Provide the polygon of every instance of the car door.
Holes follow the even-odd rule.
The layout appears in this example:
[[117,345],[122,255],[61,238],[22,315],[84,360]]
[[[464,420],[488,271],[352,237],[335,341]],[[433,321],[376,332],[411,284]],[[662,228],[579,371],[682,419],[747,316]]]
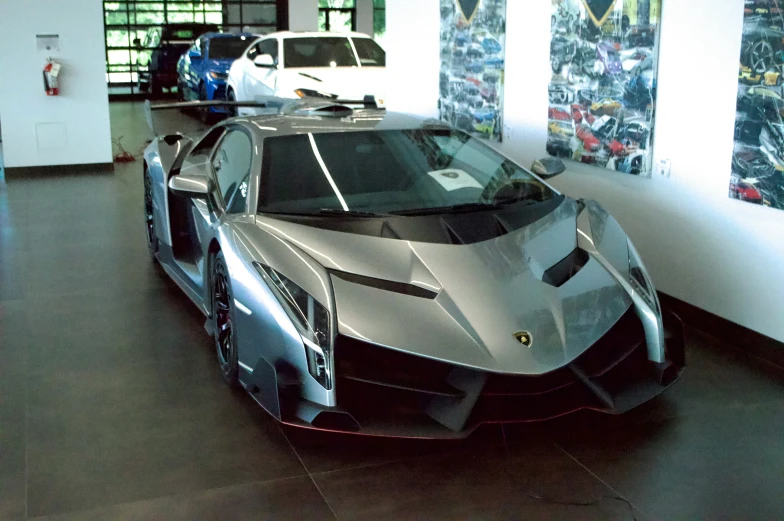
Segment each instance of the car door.
[[[270,96],[274,96],[276,91],[277,79],[279,68],[279,41],[275,38],[270,38],[258,42],[247,54],[248,59],[247,66],[244,77],[245,85],[245,92],[248,97],[247,101],[263,101]],[[264,54],[271,55],[274,64],[272,67],[258,66],[253,63],[256,57]]]
[[218,126],[209,132],[196,144],[183,161],[182,167],[172,175],[195,175],[208,177],[212,180],[214,191],[205,199],[199,199],[177,194],[171,191],[168,192],[168,208],[171,243],[171,266],[183,283],[191,291],[194,298],[199,298],[202,294],[205,265],[204,253],[224,211],[222,199],[217,188],[217,180],[212,167],[213,157],[226,131],[225,126]]

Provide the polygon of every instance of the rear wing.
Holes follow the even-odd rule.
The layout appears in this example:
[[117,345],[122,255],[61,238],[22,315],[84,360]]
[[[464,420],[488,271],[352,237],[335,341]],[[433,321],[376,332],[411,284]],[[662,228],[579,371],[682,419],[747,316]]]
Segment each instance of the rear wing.
[[177,110],[195,109],[209,107],[246,107],[267,109],[269,114],[304,114],[341,117],[350,116],[355,108],[386,110],[373,96],[365,96],[363,100],[348,100],[308,97],[300,99],[278,98],[270,98],[267,102],[251,101],[227,101],[223,100],[203,101],[190,101],[170,103],[152,104],[149,99],[145,101],[145,114],[148,125],[155,135],[159,135],[156,131],[152,113],[156,111],[179,109]]

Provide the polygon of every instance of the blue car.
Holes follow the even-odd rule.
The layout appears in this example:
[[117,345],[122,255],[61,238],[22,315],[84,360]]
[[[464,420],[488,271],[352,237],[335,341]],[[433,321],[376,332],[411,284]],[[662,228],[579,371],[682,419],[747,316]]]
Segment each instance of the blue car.
[[[177,65],[178,79],[178,94],[181,101],[198,100],[221,100],[226,99],[227,82],[229,70],[232,64],[250,45],[256,38],[254,34],[246,33],[234,34],[213,32],[202,35],[193,44],[181,57]],[[206,123],[217,114],[226,113],[226,107],[210,107],[201,110],[201,117]]]

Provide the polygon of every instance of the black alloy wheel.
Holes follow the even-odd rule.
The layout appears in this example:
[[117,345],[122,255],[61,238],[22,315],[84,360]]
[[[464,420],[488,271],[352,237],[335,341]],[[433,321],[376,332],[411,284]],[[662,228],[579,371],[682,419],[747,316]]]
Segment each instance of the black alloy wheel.
[[763,74],[769,70],[773,65],[775,57],[775,53],[772,45],[766,40],[758,40],[751,48],[749,54],[750,67],[752,71],[758,74]]
[[[227,106],[227,111],[228,117],[237,117],[237,106]],[[236,97],[233,90],[229,89],[227,95],[227,101],[232,102],[236,101]]]
[[[213,120],[213,113],[211,112],[209,107],[199,107],[199,113],[200,121],[206,125],[210,125]],[[207,95],[206,86],[202,83],[199,90],[199,102],[207,101]]]
[[223,255],[220,251],[214,259],[212,278],[212,307],[214,319],[214,336],[218,361],[222,376],[230,387],[235,388],[239,386],[238,376],[239,370],[236,335],[230,279]]
[[146,226],[147,242],[150,253],[154,262],[157,260],[158,245],[158,241],[155,229],[154,216],[154,209],[152,191],[152,181],[148,169],[145,167],[144,174],[144,210]]

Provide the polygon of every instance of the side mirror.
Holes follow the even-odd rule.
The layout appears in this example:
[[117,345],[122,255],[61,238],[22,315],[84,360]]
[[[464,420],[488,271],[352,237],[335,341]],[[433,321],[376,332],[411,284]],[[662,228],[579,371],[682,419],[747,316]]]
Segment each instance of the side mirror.
[[211,181],[207,176],[197,175],[179,174],[170,178],[168,185],[170,190],[180,195],[195,198],[206,198],[211,190]]
[[140,39],[139,38],[135,38],[133,41],[133,43],[134,47],[139,48],[141,47],[142,43]]
[[560,159],[547,157],[549,158],[544,158],[534,161],[531,168],[532,172],[541,178],[546,179],[554,177],[562,173],[566,170],[566,166]]
[[273,68],[275,65],[274,60],[272,56],[268,54],[262,54],[255,57],[254,61],[254,65],[258,67]]
[[188,51],[188,56],[192,59],[201,59],[202,57],[201,52],[196,49],[192,49]]

